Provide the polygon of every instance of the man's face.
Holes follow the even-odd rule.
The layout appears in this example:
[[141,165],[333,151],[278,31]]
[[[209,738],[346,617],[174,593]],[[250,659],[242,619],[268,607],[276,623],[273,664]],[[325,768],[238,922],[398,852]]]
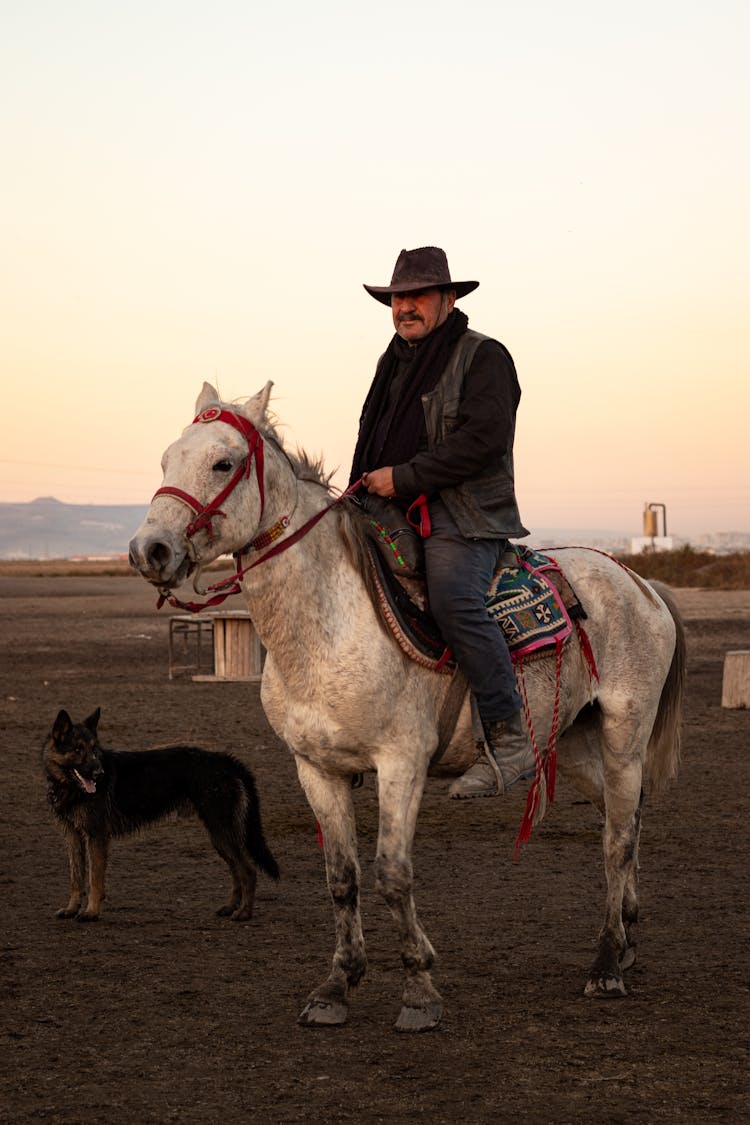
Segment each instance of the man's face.
[[456,295],[454,290],[443,291],[436,287],[432,287],[403,294],[391,294],[391,304],[393,321],[397,334],[412,346],[423,340],[446,320],[454,305]]

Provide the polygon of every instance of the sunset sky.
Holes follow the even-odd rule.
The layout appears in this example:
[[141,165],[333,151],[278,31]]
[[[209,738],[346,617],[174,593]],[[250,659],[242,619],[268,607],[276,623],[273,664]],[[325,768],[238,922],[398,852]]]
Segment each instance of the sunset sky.
[[0,421],[0,502],[50,496],[72,503],[147,503],[160,480],[160,453],[190,420],[204,378],[216,383],[226,399],[250,395],[272,378],[275,410],[288,440],[348,472],[361,403],[392,328],[389,311],[366,294],[361,283],[388,284],[398,250],[432,243],[445,247],[454,279],[480,279],[479,290],[459,302],[474,328],[503,340],[516,360],[523,391],[516,442],[517,495],[527,527],[609,528],[640,535],[644,502],[665,503],[671,532],[750,531],[750,147],[749,6],[745,0],[637,0],[626,6],[584,0],[363,2],[134,0],[122,5],[100,0],[0,2],[1,192],[0,348],[5,406]]

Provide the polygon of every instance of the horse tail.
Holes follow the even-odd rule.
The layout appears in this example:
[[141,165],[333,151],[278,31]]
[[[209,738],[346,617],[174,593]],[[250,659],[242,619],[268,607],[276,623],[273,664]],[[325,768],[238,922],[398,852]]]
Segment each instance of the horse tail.
[[656,718],[649,742],[646,769],[650,784],[656,790],[663,789],[669,781],[677,776],[680,758],[682,711],[686,672],[686,639],[684,625],[679,611],[669,588],[655,581],[652,586],[667,607],[675,625],[675,645],[671,663],[662,691]]

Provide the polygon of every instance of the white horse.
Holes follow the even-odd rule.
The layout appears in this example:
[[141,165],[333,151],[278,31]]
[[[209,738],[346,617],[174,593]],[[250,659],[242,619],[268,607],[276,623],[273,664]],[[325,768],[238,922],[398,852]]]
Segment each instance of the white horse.
[[[201,569],[222,554],[237,553],[246,603],[267,653],[260,696],[269,722],[294,755],[300,782],[321,828],[335,923],[335,949],[330,975],[310,994],[299,1020],[308,1025],[336,1025],[346,1021],[350,991],[364,975],[366,962],[359,903],[360,878],[352,787],[355,774],[376,773],[380,815],[375,867],[376,883],[396,921],[405,980],[398,1030],[424,1030],[438,1025],[443,1003],[429,975],[435,953],[418,919],[412,892],[412,843],[425,782],[445,725],[444,705],[452,680],[407,658],[387,630],[367,591],[367,565],[359,525],[348,504],[336,504],[319,465],[285,451],[267,415],[271,383],[243,405],[223,405],[213,387],[205,383],[197,401],[195,422],[165,451],[163,484],[130,545],[130,564],[165,595],[191,576],[197,590]],[[638,847],[643,784],[659,787],[677,773],[685,643],[680,620],[665,590],[658,593],[607,555],[582,548],[564,548],[554,554],[587,610],[586,630],[600,678],[594,679],[575,632],[563,649],[555,709],[555,658],[531,660],[524,671],[529,711],[539,745],[544,745],[559,714],[559,769],[604,815],[603,847],[607,889],[604,919],[585,992],[592,997],[624,995],[623,970],[635,961],[631,929],[637,918]],[[475,753],[469,705],[465,699],[438,767],[442,774],[462,772]]]

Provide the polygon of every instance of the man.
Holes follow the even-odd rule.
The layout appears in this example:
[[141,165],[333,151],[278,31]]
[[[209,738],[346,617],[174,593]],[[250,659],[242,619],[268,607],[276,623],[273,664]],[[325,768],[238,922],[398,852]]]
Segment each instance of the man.
[[368,492],[394,499],[406,508],[423,492],[427,498],[432,533],[424,541],[427,588],[431,612],[474,694],[486,737],[473,764],[450,788],[452,798],[495,796],[534,772],[535,756],[520,713],[521,707],[510,656],[501,631],[485,610],[485,594],[509,537],[529,534],[521,523],[514,492],[513,443],[520,390],[512,358],[503,345],[468,328],[468,319],[455,305],[455,300],[477,289],[478,281],[456,282],[451,279],[446,254],[436,246],[401,251],[389,286],[363,286],[375,299],[391,307],[396,334],[380,359],[361,416],[350,482],[362,478]]

